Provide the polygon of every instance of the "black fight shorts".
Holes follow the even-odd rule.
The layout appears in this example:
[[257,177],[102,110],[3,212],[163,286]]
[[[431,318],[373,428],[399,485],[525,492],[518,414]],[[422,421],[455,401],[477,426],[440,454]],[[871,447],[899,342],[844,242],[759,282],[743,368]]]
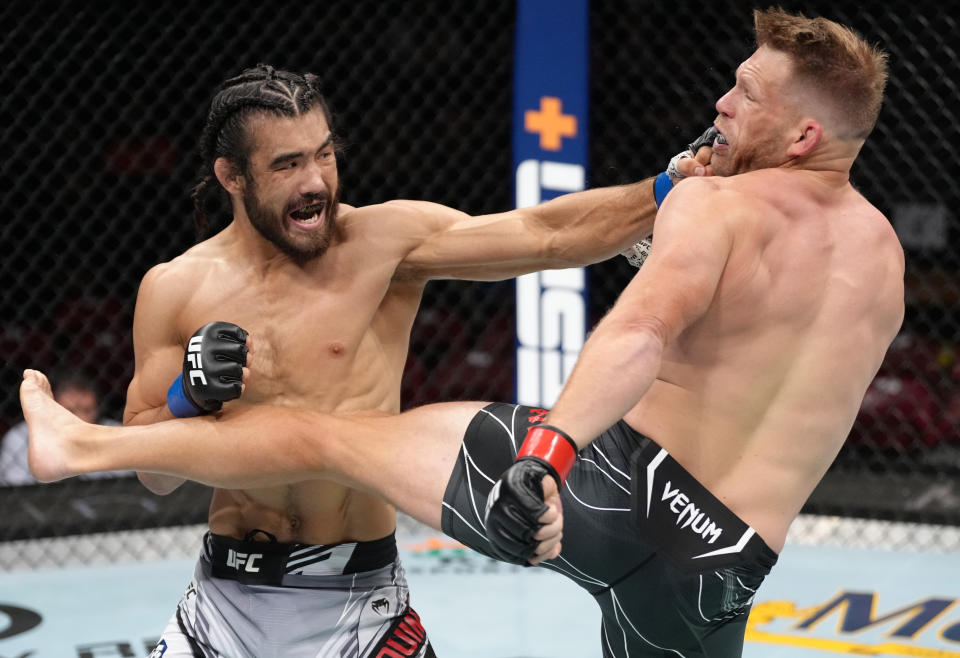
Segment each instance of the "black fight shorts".
[[[660,447],[621,421],[603,433],[581,452],[563,488],[564,533],[562,554],[541,566],[560,572],[592,594],[602,610],[601,640],[604,658],[736,658],[742,655],[745,626],[755,592],[778,558],[754,531],[702,486]],[[485,501],[494,482],[513,461],[530,425],[542,422],[547,410],[495,402],[477,413],[467,429],[456,465],[444,493],[442,531],[478,552],[493,557],[483,524]]]

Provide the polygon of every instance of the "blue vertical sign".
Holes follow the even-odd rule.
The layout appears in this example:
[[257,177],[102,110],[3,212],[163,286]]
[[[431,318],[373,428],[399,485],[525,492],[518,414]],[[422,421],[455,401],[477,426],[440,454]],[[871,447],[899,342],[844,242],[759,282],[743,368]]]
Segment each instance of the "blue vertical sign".
[[[517,208],[532,206],[561,194],[582,190],[585,186],[587,158],[588,58],[588,0],[519,0],[515,48],[513,150],[515,204]],[[516,394],[518,403],[539,407],[552,406],[571,371],[585,340],[587,317],[586,280],[584,268],[546,271],[519,277],[516,284],[517,327]]]

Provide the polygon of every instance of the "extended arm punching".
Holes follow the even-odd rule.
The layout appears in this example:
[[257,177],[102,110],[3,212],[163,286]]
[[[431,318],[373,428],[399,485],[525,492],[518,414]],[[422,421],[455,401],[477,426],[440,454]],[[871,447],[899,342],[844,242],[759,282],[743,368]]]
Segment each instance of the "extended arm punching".
[[689,176],[709,174],[709,147],[694,158],[694,153],[712,142],[715,130],[710,128],[684,151],[673,157],[664,173],[630,185],[595,189],[564,195],[539,205],[497,214],[473,217],[459,211],[434,204],[406,201],[389,203],[396,213],[411,216],[411,250],[398,266],[398,274],[427,278],[455,278],[479,280],[499,280],[538,270],[584,266],[622,253],[630,259],[636,244],[651,235],[658,207],[675,182]]

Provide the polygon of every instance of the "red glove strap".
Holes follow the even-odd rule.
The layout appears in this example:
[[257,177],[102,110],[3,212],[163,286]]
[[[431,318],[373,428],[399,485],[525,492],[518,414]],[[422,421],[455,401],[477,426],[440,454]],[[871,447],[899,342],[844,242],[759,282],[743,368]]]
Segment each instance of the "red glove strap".
[[566,480],[576,460],[577,450],[572,439],[560,430],[549,426],[540,425],[529,428],[525,439],[518,453],[517,458],[531,456],[545,460],[556,469],[562,482]]

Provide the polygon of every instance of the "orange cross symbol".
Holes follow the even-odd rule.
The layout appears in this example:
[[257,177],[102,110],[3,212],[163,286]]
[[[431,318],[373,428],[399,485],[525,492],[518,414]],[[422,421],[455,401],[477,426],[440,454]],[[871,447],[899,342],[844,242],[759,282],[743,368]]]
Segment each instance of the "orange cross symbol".
[[540,111],[530,110],[525,111],[525,123],[524,127],[527,132],[540,133],[540,148],[552,151],[559,151],[561,147],[561,137],[571,138],[577,136],[577,116],[563,114],[561,98],[545,96],[540,99]]

